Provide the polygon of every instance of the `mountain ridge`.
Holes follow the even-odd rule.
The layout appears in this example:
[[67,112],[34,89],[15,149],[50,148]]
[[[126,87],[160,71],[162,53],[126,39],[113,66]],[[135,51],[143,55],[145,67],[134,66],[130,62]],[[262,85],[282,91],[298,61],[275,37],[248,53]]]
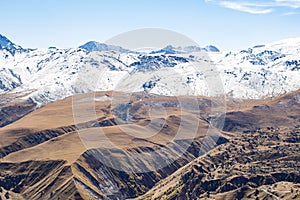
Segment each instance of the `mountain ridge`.
[[90,52],[97,51],[115,51],[123,53],[132,53],[134,52],[123,48],[119,46],[111,45],[107,45],[107,44],[94,41],[90,41],[78,47],[79,48],[84,49]]
[[[72,111],[72,97],[51,103],[0,129],[1,138],[6,139],[0,141],[1,160],[0,165],[0,196],[10,195],[12,199],[70,199],[126,199],[130,198],[145,199],[238,199],[251,199],[271,197],[275,195],[286,200],[299,198],[299,154],[300,128],[299,119],[300,90],[274,99],[257,102],[249,106],[246,101],[229,111],[225,127],[228,132],[221,131],[218,145],[206,154],[201,151],[211,144],[211,140],[203,139],[209,122],[205,116],[200,116],[192,110],[186,111],[195,116],[200,124],[198,132],[186,154],[164,168],[146,173],[134,173],[118,171],[103,164],[98,157],[105,145],[95,145],[87,150],[75,129]],[[121,155],[125,155],[122,150],[128,148],[137,153],[151,151],[164,145],[173,137],[172,133],[178,129],[178,121],[180,114],[175,97],[153,96],[151,100],[143,99],[147,102],[152,104],[169,102],[167,121],[164,130],[153,137],[142,140],[138,137],[133,137],[122,132],[115,123],[107,123],[107,119],[113,122],[110,107],[111,103],[109,99],[104,99],[96,102],[97,120],[92,123],[87,122],[85,135],[90,134],[89,142],[102,141],[96,136],[100,132],[94,128],[101,128],[105,135],[121,150],[109,149],[105,150],[109,157],[119,160],[118,165],[123,165],[127,169],[135,165],[130,162],[124,162]],[[144,112],[144,102],[134,98],[130,104],[132,111],[138,121],[130,126],[143,125],[150,117]],[[201,110],[205,111],[209,110],[212,99],[196,97],[200,101]],[[112,96],[112,92],[102,92],[94,94],[99,98]],[[125,94],[121,93],[115,93],[115,98],[122,102]],[[149,167],[152,163],[140,156],[139,160]],[[183,129],[188,130],[189,123],[183,123]],[[135,97],[140,97],[141,93],[129,94]],[[282,192],[281,185],[287,185],[286,189]],[[165,159],[166,153],[157,155]],[[59,129],[64,130],[61,134],[57,135]],[[188,100],[195,97],[182,97]],[[162,116],[150,116],[155,119]],[[228,129],[235,125],[237,129]],[[81,105],[88,104],[82,100]],[[97,133],[92,137],[92,132]]]
[[[61,49],[53,48],[24,51],[16,51],[12,54],[8,49],[0,49],[0,94],[11,93],[23,94],[32,91],[26,98],[32,98],[37,104],[42,104],[60,99],[81,92],[89,92],[93,90],[112,90],[119,85],[120,78],[132,76],[139,78],[138,74],[145,76],[145,80],[137,80],[135,86],[140,91],[148,91],[162,95],[210,95],[206,85],[205,68],[198,72],[192,65],[200,63],[212,64],[224,85],[224,95],[234,98],[249,99],[269,98],[298,89],[300,85],[299,79],[300,63],[298,56],[300,49],[300,40],[296,39],[290,39],[240,51],[224,52],[194,52],[186,54],[180,52],[170,45],[169,50],[177,50],[171,54],[160,53],[156,54],[129,52],[121,47],[112,46],[116,51],[107,51],[111,47],[100,43],[101,51],[89,51],[80,48],[72,49]],[[85,84],[77,85],[83,70],[91,74],[103,73],[99,86],[95,85],[97,77],[84,79]],[[127,52],[125,53],[119,52],[118,49]],[[189,51],[195,51],[193,46]]]
[[4,50],[4,49],[8,51],[12,54],[13,54],[17,51],[22,51],[24,50],[21,46],[17,45],[10,40],[6,37],[4,35],[0,34],[0,50]]

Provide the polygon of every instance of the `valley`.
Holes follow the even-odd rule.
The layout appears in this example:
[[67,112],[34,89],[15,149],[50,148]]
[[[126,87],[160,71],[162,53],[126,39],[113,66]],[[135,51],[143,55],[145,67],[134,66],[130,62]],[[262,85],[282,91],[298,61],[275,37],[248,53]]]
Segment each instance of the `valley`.
[[[266,198],[299,199],[299,149],[300,136],[299,105],[299,91],[267,101],[253,103],[253,107],[240,102],[238,106],[231,106],[225,118],[224,131],[215,130],[215,134],[207,133],[208,119],[198,116],[199,129],[190,146],[185,154],[166,167],[145,173],[119,171],[104,164],[99,159],[104,151],[108,153],[111,160],[117,159],[124,168],[134,170],[133,161],[127,161],[123,158],[127,151],[142,152],[152,151],[165,145],[172,140],[173,134],[179,127],[178,120],[183,112],[189,112],[190,117],[194,115],[192,111],[178,109],[175,97],[169,97],[153,96],[149,102],[168,102],[168,118],[166,122],[168,126],[155,136],[145,139],[139,139],[138,135],[143,133],[136,132],[134,136],[123,133],[110,109],[111,100],[96,101],[97,124],[92,120],[86,122],[84,135],[89,139],[90,143],[81,140],[82,135],[77,133],[72,113],[72,98],[68,98],[48,104],[28,114],[22,118],[0,129],[1,141],[1,158],[0,162],[2,195],[8,194],[16,199],[57,199],[58,197],[66,199],[124,199],[128,198],[149,199],[230,199],[240,198],[245,199]],[[134,101],[140,94],[136,93],[132,97],[133,101],[131,107],[135,122],[126,125],[130,127],[147,125],[149,116],[144,112],[146,108],[138,106],[142,101]],[[110,139],[119,150],[107,149],[107,144],[101,142],[101,132],[97,131],[97,127],[102,129],[104,134]],[[206,102],[206,105],[202,104],[202,110],[210,109],[211,100],[193,96],[200,102]],[[208,137],[213,137],[219,135],[215,146],[211,149]],[[96,100],[104,96],[111,96],[112,92],[96,92]],[[140,158],[139,162],[146,166],[151,165],[151,160]],[[123,99],[124,93],[115,93],[114,99]],[[166,155],[160,154],[160,159],[166,159],[173,155]],[[273,188],[285,187],[284,192]],[[188,129],[188,121],[181,126]],[[152,116],[151,120],[155,121],[156,117]],[[129,130],[140,130],[136,127]]]
[[77,48],[61,49],[54,47],[43,49],[22,48],[0,34],[0,200],[45,200],[140,199],[159,200],[212,199],[255,199],[300,199],[300,93],[299,52],[300,38],[293,38],[253,47],[238,51],[220,52],[218,48],[211,45],[201,48],[196,46],[176,47],[170,45],[152,52],[141,52],[92,41]]

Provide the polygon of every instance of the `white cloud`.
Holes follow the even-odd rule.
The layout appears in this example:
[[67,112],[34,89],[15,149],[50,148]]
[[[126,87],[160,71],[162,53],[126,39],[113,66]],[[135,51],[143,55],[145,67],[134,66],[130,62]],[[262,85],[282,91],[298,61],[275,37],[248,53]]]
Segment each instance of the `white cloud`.
[[296,15],[300,14],[299,12],[285,12],[287,13],[283,13],[282,16],[287,16]]
[[206,3],[213,3],[223,7],[253,14],[267,14],[273,12],[276,8],[280,7],[284,7],[291,10],[291,12],[286,12],[287,15],[296,12],[293,10],[300,8],[300,0],[205,0]]
[[275,0],[275,4],[277,4],[277,6],[281,6],[293,8],[300,8],[300,0]]
[[236,2],[226,1],[222,1],[218,4],[224,7],[229,8],[235,10],[236,10],[253,14],[267,14],[272,12],[274,10],[270,8],[265,9],[260,7],[263,7],[258,5],[253,5],[245,3]]

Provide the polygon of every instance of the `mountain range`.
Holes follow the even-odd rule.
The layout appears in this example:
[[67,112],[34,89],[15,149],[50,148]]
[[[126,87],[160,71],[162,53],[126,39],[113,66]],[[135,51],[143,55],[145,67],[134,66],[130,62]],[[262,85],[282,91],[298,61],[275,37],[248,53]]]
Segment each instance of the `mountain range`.
[[280,199],[287,200],[300,199],[300,72],[300,38],[294,38],[263,45],[259,45],[239,51],[219,51],[215,46],[208,46],[203,48],[194,46],[180,47],[169,46],[145,52],[139,52],[121,47],[95,42],[89,42],[77,48],[61,49],[50,47],[46,49],[27,49],[15,44],[4,36],[0,37],[0,200],[56,200],[60,199],[81,200],[121,200],[125,199],[206,200],[241,199],[241,200]]
[[[240,99],[253,99],[268,98],[299,89],[300,67],[299,50],[300,38],[284,40],[270,44],[258,46],[239,51],[219,52],[217,48],[210,46],[206,48],[194,47],[176,47],[169,46],[158,51],[147,53],[130,51],[120,47],[93,42],[89,42],[75,49],[59,49],[55,48],[41,49],[24,49],[10,41],[5,37],[1,35],[0,66],[0,93],[6,93],[17,94],[41,104],[61,99],[79,92],[117,90],[118,84],[122,77],[137,77],[139,73],[143,74],[147,80],[136,80],[135,87],[137,91],[143,91],[148,83],[152,83],[151,93],[162,95],[199,95],[210,96],[212,92],[207,88],[207,83],[210,78],[206,69],[195,69],[194,65],[198,65],[202,62],[208,64],[213,67],[216,74],[212,75],[218,77],[223,84],[224,96]],[[102,74],[101,77],[91,77],[84,80],[85,84],[76,84],[84,69],[85,73]]]

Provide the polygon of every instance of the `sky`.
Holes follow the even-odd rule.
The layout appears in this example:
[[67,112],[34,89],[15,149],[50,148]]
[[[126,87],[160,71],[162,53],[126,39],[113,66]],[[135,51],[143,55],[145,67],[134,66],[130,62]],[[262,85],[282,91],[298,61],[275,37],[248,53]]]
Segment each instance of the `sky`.
[[197,42],[201,47],[209,44],[217,46],[220,50],[238,50],[287,38],[300,37],[300,0],[25,0],[0,0],[0,33],[22,47],[35,48],[46,48],[50,46],[61,48],[77,47],[89,41],[96,41],[103,42],[120,33],[143,28],[159,28],[171,30],[182,34]]

